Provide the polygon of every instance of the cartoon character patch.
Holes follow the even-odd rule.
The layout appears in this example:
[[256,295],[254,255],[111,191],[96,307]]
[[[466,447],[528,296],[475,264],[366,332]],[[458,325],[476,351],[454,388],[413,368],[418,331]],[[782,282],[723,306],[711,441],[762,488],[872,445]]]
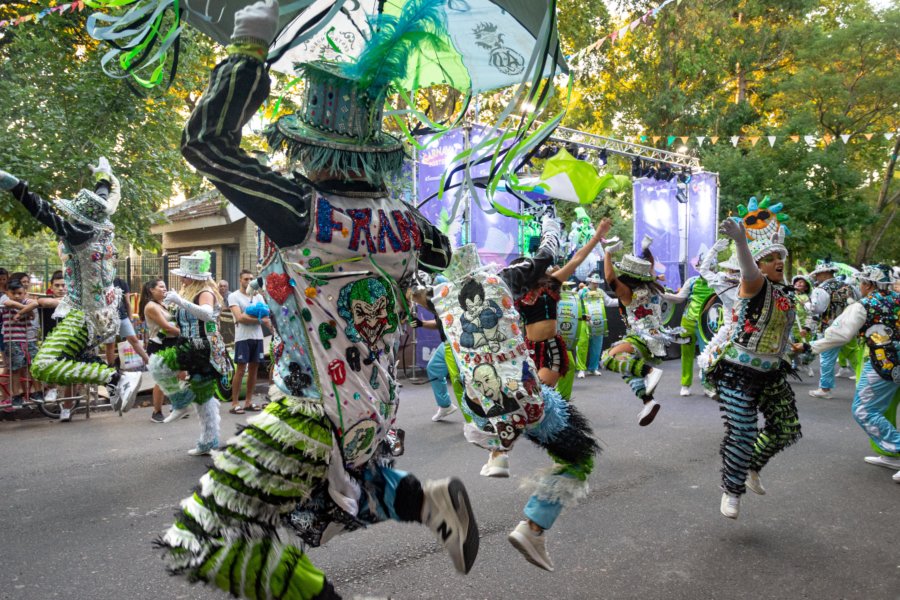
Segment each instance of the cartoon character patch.
[[394,296],[388,283],[383,278],[367,278],[356,281],[341,288],[338,299],[338,313],[347,323],[344,332],[349,340],[356,343],[364,341],[370,352],[367,364],[374,360],[380,350],[378,344],[382,337],[397,330],[399,320],[395,310]]
[[478,348],[487,347],[493,352],[500,351],[501,343],[505,338],[499,327],[503,314],[502,310],[494,300],[485,300],[485,290],[479,282],[470,278],[463,286],[458,297],[460,307],[464,310],[461,319],[462,333],[459,340],[461,346],[467,348]]

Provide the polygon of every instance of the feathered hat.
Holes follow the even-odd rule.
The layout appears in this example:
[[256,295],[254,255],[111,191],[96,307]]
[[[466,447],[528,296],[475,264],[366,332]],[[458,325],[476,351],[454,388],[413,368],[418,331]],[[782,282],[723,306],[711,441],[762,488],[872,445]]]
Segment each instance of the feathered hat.
[[171,273],[177,276],[195,280],[208,280],[213,277],[210,271],[211,263],[211,254],[206,251],[199,250],[187,255],[181,256],[179,260],[179,268],[172,269]]
[[859,281],[866,281],[871,283],[880,288],[885,288],[892,283],[891,268],[884,264],[863,265],[858,277]]
[[817,274],[829,272],[836,273],[840,270],[838,266],[833,262],[830,256],[823,259],[817,261],[815,269],[810,273],[810,277],[816,276]]
[[384,105],[391,83],[406,77],[412,51],[423,44],[438,48],[446,44],[440,34],[446,30],[442,8],[447,0],[414,0],[409,2],[400,16],[380,14],[373,24],[374,33],[355,62],[316,61],[296,66],[306,85],[297,113],[279,119],[267,132],[268,142],[273,148],[284,147],[290,159],[299,161],[307,171],[326,170],[347,178],[353,174],[361,174],[374,184],[382,183],[385,176],[400,169],[406,153],[400,140],[382,131]]

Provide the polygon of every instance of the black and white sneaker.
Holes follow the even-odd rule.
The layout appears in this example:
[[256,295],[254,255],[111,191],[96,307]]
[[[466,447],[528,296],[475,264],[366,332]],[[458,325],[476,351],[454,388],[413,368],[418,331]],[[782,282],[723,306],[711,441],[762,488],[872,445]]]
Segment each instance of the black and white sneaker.
[[421,522],[431,529],[448,552],[457,571],[464,574],[468,573],[473,565],[477,556],[479,545],[479,533],[466,489],[462,481],[455,477],[441,480],[425,482],[423,489],[424,497]]
[[141,372],[122,372],[120,377],[111,395],[110,400],[113,407],[119,414],[120,416],[129,411],[133,405],[135,399],[138,392],[141,379]]

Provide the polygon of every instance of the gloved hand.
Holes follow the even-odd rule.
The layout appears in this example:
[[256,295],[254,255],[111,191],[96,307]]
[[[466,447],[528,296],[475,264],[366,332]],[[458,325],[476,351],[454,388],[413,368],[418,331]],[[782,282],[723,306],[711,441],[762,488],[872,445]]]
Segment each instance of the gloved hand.
[[605,252],[613,254],[619,251],[623,248],[623,243],[621,239],[610,245],[605,248]]
[[182,307],[184,306],[184,299],[176,292],[172,290],[168,290],[164,298],[164,304],[169,304]]
[[746,239],[746,234],[744,225],[742,220],[730,218],[726,218],[720,225],[719,232],[733,240]]
[[247,315],[255,318],[260,319],[270,316],[270,311],[268,306],[262,302],[258,302],[247,307],[245,311]]
[[0,169],[0,190],[3,190],[7,191],[13,189],[19,182],[18,178],[9,173],[4,170]]
[[97,166],[89,165],[89,168],[95,176],[100,175],[104,175],[108,177],[112,177],[112,170],[109,162],[106,157],[99,157]]
[[411,327],[416,329],[422,327],[423,323],[419,318],[414,317],[410,322]]
[[243,8],[235,13],[232,40],[250,40],[257,41],[266,46],[272,42],[277,34],[279,10],[278,0],[261,0],[251,5]]
[[650,248],[654,240],[651,236],[645,234],[643,238],[641,243],[641,247],[642,251],[645,251]]

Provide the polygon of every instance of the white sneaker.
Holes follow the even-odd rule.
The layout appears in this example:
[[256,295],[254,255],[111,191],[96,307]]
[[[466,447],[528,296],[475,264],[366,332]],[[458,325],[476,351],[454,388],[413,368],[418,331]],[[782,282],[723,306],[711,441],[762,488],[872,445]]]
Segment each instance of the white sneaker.
[[139,390],[139,386],[141,378],[141,372],[122,372],[119,380],[111,397],[111,403],[120,416],[129,411],[133,405],[134,401]]
[[654,420],[657,413],[659,412],[660,406],[654,399],[646,403],[645,403],[643,408],[639,414],[639,426],[647,426]]
[[829,390],[825,390],[818,388],[808,392],[809,396],[817,398],[830,399],[834,397]]
[[187,453],[192,456],[199,456],[210,455],[212,450],[217,450],[219,445],[218,438],[209,443],[200,443],[194,448],[190,449]]
[[745,483],[746,487],[755,493],[759,495],[765,495],[766,491],[761,482],[761,480],[758,472],[753,470],[748,471],[748,476]]
[[63,407],[60,410],[60,416],[59,418],[60,422],[70,422],[72,417],[71,413],[71,409]]
[[866,463],[891,469],[900,469],[900,459],[883,456],[868,456],[864,459]]
[[840,367],[835,376],[838,377],[851,378],[854,376],[854,372],[849,368],[845,367]]
[[730,494],[726,492],[722,496],[720,504],[720,511],[726,518],[737,519],[740,511],[740,496]]
[[814,370],[812,366],[807,366],[807,376],[810,378],[814,378],[815,375]]
[[644,378],[645,388],[647,395],[652,395],[659,383],[661,379],[663,372],[662,370],[654,367],[653,366]]
[[718,392],[714,389],[708,388],[704,388],[704,394],[708,397],[712,398],[716,398]]
[[468,573],[475,561],[479,546],[479,533],[468,495],[462,481],[456,478],[449,478],[437,481],[427,481],[423,487],[424,498],[421,517],[421,522],[434,532],[449,554],[457,571],[464,574]]
[[190,408],[190,405],[182,408],[177,409],[173,409],[167,417],[163,421],[163,423],[169,423],[182,418],[187,415]]
[[536,533],[532,530],[527,521],[520,521],[516,527],[508,536],[508,540],[524,557],[529,562],[539,567],[548,571],[554,571],[554,566],[547,552],[545,544],[546,532]]
[[688,386],[682,386],[680,390],[680,396],[685,397],[690,396],[691,394],[691,388]]
[[480,475],[488,477],[503,478],[508,478],[510,473],[508,455],[505,453],[495,456],[491,456],[486,464],[481,468]]
[[436,413],[433,415],[432,420],[433,422],[437,422],[442,420],[446,417],[452,414],[458,410],[455,405],[451,404],[450,406],[446,407],[439,407]]
[[576,377],[579,379],[584,379],[586,375],[586,372],[583,370],[581,370],[577,372]]
[[899,471],[892,476],[892,480],[897,483],[900,484],[900,471]]
[[590,371],[591,375],[596,376],[600,376],[602,375],[602,371],[598,369],[594,369],[596,370]]
[[58,388],[51,388],[44,393],[44,397],[43,402],[47,403],[54,402],[58,399]]

